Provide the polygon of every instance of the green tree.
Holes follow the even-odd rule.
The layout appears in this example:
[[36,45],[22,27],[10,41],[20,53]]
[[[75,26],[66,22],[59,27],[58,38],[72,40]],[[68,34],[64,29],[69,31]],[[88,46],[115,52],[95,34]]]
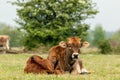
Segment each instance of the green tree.
[[102,25],[98,24],[95,26],[95,28],[93,32],[93,44],[96,46],[98,46],[101,41],[105,40],[105,32],[102,27]]
[[104,54],[110,54],[110,53],[112,50],[110,43],[110,41],[108,40],[101,40],[99,44],[98,43],[98,47],[101,49],[101,53]]
[[18,6],[19,6],[18,10],[17,10],[19,18],[15,21],[21,25],[21,29],[25,30],[26,34],[25,45],[30,48],[30,47],[34,47],[40,43],[46,44],[50,43],[54,44],[59,41],[62,40],[63,40],[67,37],[72,36],[77,36],[81,37],[84,35],[86,35],[86,31],[89,29],[89,25],[84,22],[85,20],[89,18],[93,18],[93,16],[98,12],[95,8],[96,6],[95,2],[94,4],[91,0],[26,0],[28,1],[21,0],[17,0],[17,1],[12,3]]
[[112,39],[113,39],[118,42],[120,43],[120,29],[114,33],[111,38]]
[[119,51],[120,53],[120,29],[114,33],[111,38],[111,46],[114,52],[118,54],[119,53],[120,55]]
[[93,42],[94,46],[97,46],[100,50],[102,54],[108,54],[112,51],[109,39],[106,39],[106,32],[103,30],[102,25],[98,24],[97,24],[94,31],[93,32]]

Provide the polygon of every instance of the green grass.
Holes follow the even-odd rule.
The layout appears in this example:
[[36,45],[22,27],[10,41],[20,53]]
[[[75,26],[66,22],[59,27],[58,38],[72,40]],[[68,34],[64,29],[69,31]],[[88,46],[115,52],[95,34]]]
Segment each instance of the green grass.
[[[26,60],[32,55],[34,54],[1,54],[0,57],[0,80],[120,80],[120,55],[80,55],[80,57],[83,61],[85,68],[91,71],[94,71],[94,73],[87,75],[76,75],[66,74],[68,73],[61,75],[49,75],[37,74],[39,75],[32,74],[28,74],[24,73],[24,70],[23,72],[26,62]],[[47,56],[45,55],[40,55],[45,58]]]

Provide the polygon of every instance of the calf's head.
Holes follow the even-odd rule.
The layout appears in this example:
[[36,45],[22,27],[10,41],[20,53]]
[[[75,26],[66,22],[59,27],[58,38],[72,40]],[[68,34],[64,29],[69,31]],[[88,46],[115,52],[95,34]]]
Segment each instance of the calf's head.
[[[89,43],[87,41],[83,42],[82,43],[81,38],[73,37],[71,37],[67,39],[67,42],[64,42],[64,45],[60,44],[62,45],[59,46],[63,47],[63,45],[65,49],[66,46],[67,54],[73,59],[78,59],[80,52],[80,48],[83,47],[88,47],[89,45]],[[63,42],[62,41],[62,43],[63,43]],[[65,44],[66,44],[66,45],[65,46]]]

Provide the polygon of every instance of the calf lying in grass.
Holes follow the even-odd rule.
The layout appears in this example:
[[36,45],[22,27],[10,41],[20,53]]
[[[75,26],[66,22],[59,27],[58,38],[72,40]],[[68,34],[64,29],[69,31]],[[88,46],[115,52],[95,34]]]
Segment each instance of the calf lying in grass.
[[28,62],[27,60],[27,65],[25,69],[25,72],[30,73],[30,72],[35,73],[44,73],[51,74],[55,73],[58,74],[62,74],[66,72],[68,72],[74,74],[87,74],[91,72],[89,72],[83,67],[83,63],[82,62],[79,58],[78,56],[80,53],[80,48],[83,47],[89,46],[89,43],[85,41],[86,42],[81,42],[81,39],[79,38],[71,37],[73,38],[68,38],[68,41],[66,42],[62,41],[62,43],[57,46],[55,46],[51,48],[47,59],[44,59],[36,55],[33,56],[29,58]]

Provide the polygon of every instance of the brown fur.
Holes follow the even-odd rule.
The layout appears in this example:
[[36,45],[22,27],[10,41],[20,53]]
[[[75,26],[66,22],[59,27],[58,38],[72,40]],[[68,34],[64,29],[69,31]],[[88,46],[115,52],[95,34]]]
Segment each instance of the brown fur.
[[0,45],[2,45],[5,49],[9,49],[9,41],[10,37],[6,35],[0,35]]
[[[81,44],[80,40],[82,39],[78,38],[70,38],[69,37],[68,42],[59,42],[61,43],[57,46],[52,47],[49,52],[49,55],[47,59],[43,59],[42,57],[35,55],[29,58],[27,62],[27,64],[24,70],[27,73],[35,73],[50,74],[62,74],[66,72],[67,71],[71,73],[77,73],[81,72],[79,70],[83,68],[82,61],[78,59],[73,59],[72,57],[74,53],[80,53],[80,50],[79,49]],[[80,69],[77,68],[79,67]]]
[[[51,61],[53,63],[54,67],[54,69],[60,72],[61,74],[64,73],[64,69],[63,71],[65,62],[63,61],[65,61],[64,58],[65,48],[64,48],[59,45],[57,46],[55,46],[50,49],[48,58],[47,59]],[[63,44],[64,44],[64,43],[63,42]],[[66,44],[66,43],[65,42],[65,44]]]
[[33,55],[33,56],[29,58],[26,64],[27,64],[24,70],[26,73],[32,73],[39,74],[37,73],[46,74],[53,74],[54,73],[53,64],[47,59],[43,59],[42,57],[35,55]]
[[80,59],[74,60],[72,58],[72,54],[75,53],[80,53],[80,49],[79,49],[83,43],[82,43],[80,38],[76,38],[72,37],[73,38],[68,38],[68,41],[63,43],[67,45],[68,46],[63,48],[62,45],[62,44],[51,48],[49,52],[48,58],[53,64],[55,69],[59,70],[63,73],[67,71],[69,71],[71,73],[79,73],[80,71],[79,72],[76,66],[77,66],[78,63],[81,71],[82,67],[83,69],[83,65],[81,60]]

